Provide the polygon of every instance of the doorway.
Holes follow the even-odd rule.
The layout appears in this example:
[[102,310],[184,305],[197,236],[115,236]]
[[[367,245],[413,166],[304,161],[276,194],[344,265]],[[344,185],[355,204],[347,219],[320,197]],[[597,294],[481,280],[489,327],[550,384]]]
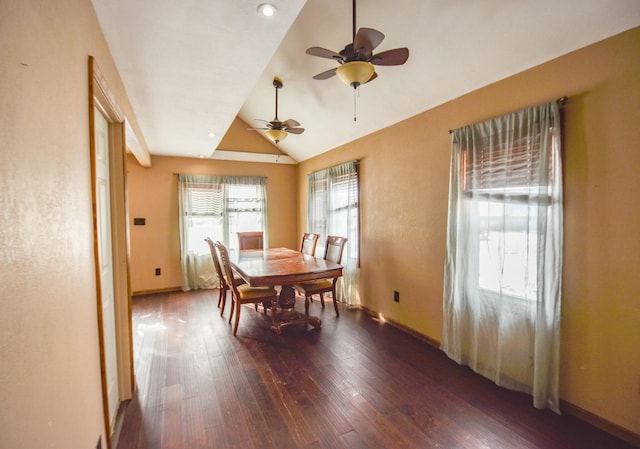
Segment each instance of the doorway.
[[94,254],[96,274],[97,317],[105,431],[102,440],[107,449],[113,449],[121,411],[120,404],[133,396],[135,382],[133,375],[133,355],[131,337],[131,298],[130,294],[126,196],[125,147],[125,120],[106,82],[94,60],[91,56],[89,60],[90,92],[89,112],[94,234]]

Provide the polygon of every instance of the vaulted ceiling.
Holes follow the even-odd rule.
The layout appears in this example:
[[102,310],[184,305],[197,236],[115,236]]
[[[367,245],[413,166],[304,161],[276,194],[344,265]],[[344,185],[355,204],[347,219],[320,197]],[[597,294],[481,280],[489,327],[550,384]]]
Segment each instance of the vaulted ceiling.
[[256,11],[262,0],[91,0],[134,109],[151,154],[190,157],[212,157],[226,131],[238,116],[250,127],[261,124],[254,119],[273,120],[275,111],[274,76],[283,80],[283,88],[279,90],[278,116],[282,120],[293,118],[305,128],[304,134],[289,136],[276,147],[299,162],[420,113],[479,88],[618,33],[640,25],[640,2],[636,0],[551,0],[525,1],[361,0],[357,5],[356,26],[376,29],[387,35],[375,52],[407,46],[411,54],[404,66],[376,67],[378,77],[355,91],[335,77],[321,81],[311,79],[314,75],[337,66],[333,61],[304,54],[307,48],[317,46],[338,52],[352,41],[352,4],[351,0],[272,0],[278,11],[274,17],[261,17]]

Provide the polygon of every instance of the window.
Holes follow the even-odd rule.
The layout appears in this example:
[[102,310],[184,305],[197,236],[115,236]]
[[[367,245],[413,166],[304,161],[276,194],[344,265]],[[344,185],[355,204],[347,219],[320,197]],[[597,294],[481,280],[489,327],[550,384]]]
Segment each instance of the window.
[[179,175],[180,229],[182,265],[183,273],[183,290],[194,288],[209,288],[211,281],[214,276],[213,267],[209,262],[211,257],[209,248],[204,239],[209,236],[214,241],[219,240],[232,250],[238,248],[237,232],[248,231],[263,231],[267,243],[266,183],[263,177],[245,177],[190,175]]
[[[209,248],[203,239],[207,237],[221,241],[230,248],[237,248],[237,240],[236,233],[246,231],[266,231],[265,185],[260,182],[264,178],[204,177],[209,179],[200,180],[195,182],[185,182],[182,188],[184,199],[184,224],[189,230],[187,241],[187,252],[199,254],[209,254]],[[256,184],[244,184],[244,182],[259,182]]]
[[236,249],[238,248],[237,232],[256,231],[261,231],[265,232],[265,242],[266,240],[266,209],[265,190],[264,185],[249,185],[237,184],[239,185],[228,184],[226,187],[226,217],[224,229],[224,234],[225,238],[220,241],[226,242],[229,248]]
[[[536,280],[537,266],[537,257],[536,252],[529,249],[537,247],[537,214],[535,210],[529,210],[527,205],[506,202],[502,203],[488,200],[478,202],[478,209],[477,218],[480,229],[478,243],[478,267],[477,280],[479,288],[498,294],[502,294],[516,298],[535,301],[537,294],[537,284]],[[503,225],[504,217],[509,217],[509,225],[505,231]]]
[[[541,177],[541,160],[552,161],[550,157],[542,157],[543,152],[549,153],[551,147],[541,148],[541,133],[539,124],[534,123],[530,126],[516,131],[497,133],[484,138],[474,139],[474,149],[465,148],[462,153],[461,176],[464,194],[462,201],[469,203],[470,211],[469,220],[477,222],[477,249],[469,253],[477,255],[477,284],[479,288],[498,294],[535,301],[537,296],[537,252],[531,249],[537,248],[539,226],[538,197],[543,194],[547,177]],[[553,166],[549,166],[550,180],[553,183]]]
[[359,195],[357,163],[352,162],[309,174],[309,231],[320,235],[318,248],[316,254],[322,257],[324,250],[324,243],[328,235],[334,235],[343,236],[349,239],[347,245],[352,247],[351,257],[358,258],[358,201]]
[[184,226],[189,230],[186,234],[186,253],[204,255],[209,254],[209,249],[204,240],[207,237],[217,240],[221,240],[224,233],[223,219],[224,203],[224,189],[222,184],[215,183],[207,184],[191,183],[183,186],[183,193],[185,196],[185,204],[188,205],[183,212],[183,220]]
[[348,238],[342,257],[343,275],[337,286],[337,293],[340,299],[348,304],[358,303],[357,284],[357,274],[359,263],[359,167],[357,161],[352,161],[310,174],[308,180],[309,184],[308,207],[308,232],[320,234],[315,257],[323,257],[327,235],[334,235]]
[[532,394],[535,407],[558,411],[558,383],[561,275],[562,271],[562,194],[559,108],[555,101],[458,129],[453,132],[448,226],[444,284],[442,348],[448,356],[505,387]]

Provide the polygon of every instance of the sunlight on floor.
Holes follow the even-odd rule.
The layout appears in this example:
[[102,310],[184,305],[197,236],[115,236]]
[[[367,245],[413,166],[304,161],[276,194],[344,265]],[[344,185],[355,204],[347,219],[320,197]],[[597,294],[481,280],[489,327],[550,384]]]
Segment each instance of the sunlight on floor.
[[167,326],[160,322],[155,322],[157,323],[150,324],[140,323],[136,326],[136,330],[138,335],[144,335],[146,331],[155,331],[160,330],[164,331],[167,330]]

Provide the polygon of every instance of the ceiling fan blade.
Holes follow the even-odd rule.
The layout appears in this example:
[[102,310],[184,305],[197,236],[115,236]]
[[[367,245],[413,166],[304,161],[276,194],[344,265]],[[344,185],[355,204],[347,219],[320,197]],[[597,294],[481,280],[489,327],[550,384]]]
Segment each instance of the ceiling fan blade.
[[263,128],[248,128],[248,130],[269,130],[269,128],[265,128],[267,127]]
[[254,119],[254,120],[267,124],[269,123],[269,121],[261,119],[257,119],[258,118]]
[[291,128],[286,130],[288,131],[286,132],[293,134],[301,134],[304,132],[304,128]]
[[400,65],[404,64],[407,60],[409,56],[409,52],[408,48],[395,48],[397,49],[388,50],[377,54],[372,56],[369,62],[375,65],[386,66]]
[[296,127],[300,125],[300,123],[293,119],[289,119],[282,122],[283,126],[287,128],[291,128]]
[[313,79],[320,80],[324,80],[330,78],[336,74],[337,67],[324,72],[322,72],[314,76],[313,75]]
[[330,59],[341,61],[343,60],[342,56],[338,53],[334,52],[334,51],[319,47],[311,47],[306,50],[306,54],[313,56]]
[[369,28],[360,28],[354,38],[353,47],[356,52],[368,59],[371,55],[372,51],[381,43],[385,36],[384,34],[377,30]]

